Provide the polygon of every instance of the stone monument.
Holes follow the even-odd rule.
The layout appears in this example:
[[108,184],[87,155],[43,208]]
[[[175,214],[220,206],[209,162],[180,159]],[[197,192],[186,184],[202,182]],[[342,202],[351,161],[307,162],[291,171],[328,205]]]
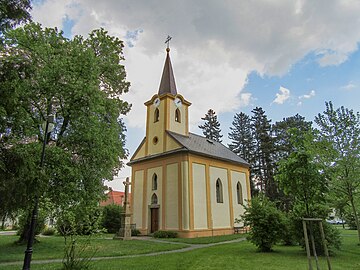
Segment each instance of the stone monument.
[[125,181],[123,183],[125,187],[125,199],[123,207],[123,210],[121,214],[121,225],[119,231],[115,236],[114,239],[131,240],[131,216],[129,198],[129,187],[131,184],[128,176]]

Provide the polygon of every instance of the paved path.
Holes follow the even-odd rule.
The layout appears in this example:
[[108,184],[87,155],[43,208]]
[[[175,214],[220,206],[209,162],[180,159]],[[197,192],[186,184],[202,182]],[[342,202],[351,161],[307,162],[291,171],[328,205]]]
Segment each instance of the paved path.
[[[126,255],[122,256],[102,257],[95,257],[90,260],[96,261],[100,260],[121,259],[141,257],[145,257],[162,255],[176,253],[180,253],[194,250],[204,248],[225,244],[232,243],[240,242],[246,240],[246,238],[240,238],[233,240],[207,244],[190,244],[186,243],[169,241],[157,239],[150,237],[137,237],[133,240],[147,241],[158,242],[172,244],[176,245],[177,244],[185,244],[189,246],[179,249],[166,251],[162,251],[144,254]],[[62,259],[52,259],[50,260],[32,260],[31,264],[40,264],[55,263],[62,262]],[[5,266],[15,265],[19,265],[23,264],[23,261],[15,261],[17,262],[12,262],[0,263],[0,267]]]

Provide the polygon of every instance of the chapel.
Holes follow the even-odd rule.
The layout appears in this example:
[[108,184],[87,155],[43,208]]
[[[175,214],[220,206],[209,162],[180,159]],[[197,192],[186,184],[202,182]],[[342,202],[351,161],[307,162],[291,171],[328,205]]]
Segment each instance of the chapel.
[[[136,224],[136,228],[144,235],[150,234],[160,230],[176,231],[179,237],[189,238],[230,234],[234,233],[234,226],[238,227],[241,224],[235,224],[235,219],[244,213],[244,206],[250,199],[249,164],[226,147],[220,143],[189,132],[189,108],[191,103],[178,92],[170,58],[170,49],[167,47],[165,63],[158,92],[149,100],[144,103],[147,108],[146,121],[146,135],[128,163],[132,168],[131,187],[131,202],[132,218],[131,223]],[[208,94],[204,90],[204,97]]]

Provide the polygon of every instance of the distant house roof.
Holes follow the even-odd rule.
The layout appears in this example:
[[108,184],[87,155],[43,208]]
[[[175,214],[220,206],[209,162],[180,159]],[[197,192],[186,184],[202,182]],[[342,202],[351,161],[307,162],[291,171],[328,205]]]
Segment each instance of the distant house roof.
[[[110,190],[106,195],[107,195],[107,199],[104,201],[100,202],[100,206],[104,206],[112,204],[121,205],[125,204],[124,203],[125,197],[125,192],[119,191]],[[129,194],[129,202],[131,198],[131,194]]]
[[250,164],[242,158],[238,156],[225,146],[220,143],[192,133],[189,133],[189,136],[186,136],[169,131],[166,131],[170,136],[182,146],[181,148],[158,154],[148,156],[133,160],[128,163],[128,165],[162,156],[182,152],[188,152],[212,158],[219,160],[222,160],[234,163],[240,164],[246,167],[250,167]]

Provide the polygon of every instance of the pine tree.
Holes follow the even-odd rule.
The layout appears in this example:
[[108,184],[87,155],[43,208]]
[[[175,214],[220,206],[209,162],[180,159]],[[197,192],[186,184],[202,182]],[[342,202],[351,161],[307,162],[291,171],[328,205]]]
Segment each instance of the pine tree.
[[278,193],[276,184],[274,180],[274,170],[275,166],[273,160],[274,148],[274,144],[273,140],[271,136],[271,120],[268,120],[264,110],[260,107],[256,107],[253,111],[252,109],[253,116],[251,118],[252,131],[254,142],[254,153],[252,163],[252,168],[253,176],[258,183],[260,190],[265,192],[263,193],[272,200],[276,199]]
[[251,130],[251,125],[250,116],[242,112],[235,114],[234,119],[230,128],[231,131],[228,136],[232,143],[228,145],[231,150],[239,156],[245,160],[249,162],[253,153],[253,140]]
[[202,125],[197,126],[201,129],[202,129],[203,135],[207,138],[218,142],[222,142],[221,138],[222,136],[221,134],[220,123],[218,122],[216,112],[211,109],[210,108],[203,118],[200,118],[206,122]]

